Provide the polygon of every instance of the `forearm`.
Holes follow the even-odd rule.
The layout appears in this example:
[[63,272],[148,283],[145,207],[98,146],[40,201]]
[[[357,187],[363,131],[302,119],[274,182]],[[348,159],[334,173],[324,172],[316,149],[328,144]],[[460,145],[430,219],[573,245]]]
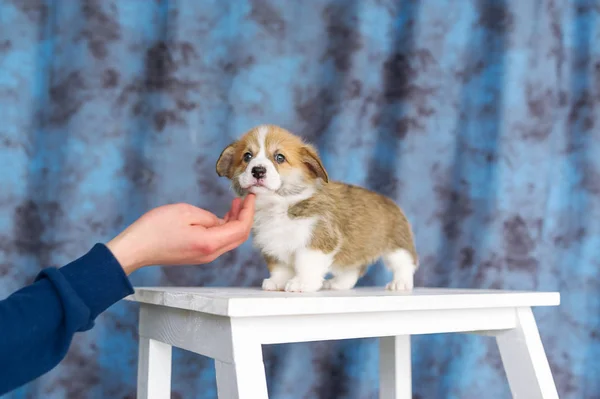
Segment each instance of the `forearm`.
[[76,332],[91,329],[97,315],[125,296],[133,292],[131,285],[119,263],[105,246],[99,244],[82,257],[60,269],[45,269],[38,277],[36,282],[16,292],[6,299],[0,302],[0,360],[0,395],[21,385],[39,376],[53,368],[63,359]]

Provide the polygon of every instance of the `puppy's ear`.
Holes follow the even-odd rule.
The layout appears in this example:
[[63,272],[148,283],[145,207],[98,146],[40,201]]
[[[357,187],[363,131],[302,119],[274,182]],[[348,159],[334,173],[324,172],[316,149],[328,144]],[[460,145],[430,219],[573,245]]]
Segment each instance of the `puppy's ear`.
[[237,141],[232,143],[223,150],[216,164],[216,170],[217,174],[221,177],[225,176],[230,179],[232,178],[233,174],[233,167],[234,157],[236,150]]
[[325,183],[329,183],[329,178],[327,173],[320,159],[316,150],[313,146],[307,144],[302,147],[301,151],[302,161],[306,166],[311,173],[317,178],[321,178]]

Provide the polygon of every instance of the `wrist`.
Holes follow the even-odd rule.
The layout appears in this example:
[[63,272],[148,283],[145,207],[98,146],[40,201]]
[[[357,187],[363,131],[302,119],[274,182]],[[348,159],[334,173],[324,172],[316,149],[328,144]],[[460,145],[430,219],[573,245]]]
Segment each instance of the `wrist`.
[[106,245],[123,269],[127,276],[128,275],[145,265],[139,251],[129,238],[127,231],[124,231],[106,244]]

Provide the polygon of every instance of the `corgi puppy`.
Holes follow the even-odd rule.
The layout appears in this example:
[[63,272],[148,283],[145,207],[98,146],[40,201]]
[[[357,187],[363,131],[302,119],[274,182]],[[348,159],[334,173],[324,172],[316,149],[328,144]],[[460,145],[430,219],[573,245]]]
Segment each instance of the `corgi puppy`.
[[[404,213],[391,199],[366,189],[330,180],[315,148],[281,127],[270,125],[263,125],[254,128],[224,149],[216,164],[217,175],[230,178],[234,191],[241,197],[253,192],[256,196],[256,209],[252,231],[254,245],[261,251],[271,275],[261,285],[264,290],[284,290],[288,292],[313,292],[321,289],[342,290],[352,289],[371,263],[382,257],[385,265],[393,272],[393,280],[385,287],[390,290],[412,290],[413,276],[418,263],[411,227]],[[329,272],[333,275],[332,279],[324,279]]]

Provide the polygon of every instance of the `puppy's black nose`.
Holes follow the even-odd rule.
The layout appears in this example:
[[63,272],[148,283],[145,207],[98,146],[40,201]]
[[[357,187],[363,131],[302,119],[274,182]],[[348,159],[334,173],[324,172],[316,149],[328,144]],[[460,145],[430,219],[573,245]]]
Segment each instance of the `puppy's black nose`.
[[257,179],[259,179],[264,178],[264,177],[266,174],[266,168],[263,166],[256,166],[252,168],[251,172],[253,177]]

